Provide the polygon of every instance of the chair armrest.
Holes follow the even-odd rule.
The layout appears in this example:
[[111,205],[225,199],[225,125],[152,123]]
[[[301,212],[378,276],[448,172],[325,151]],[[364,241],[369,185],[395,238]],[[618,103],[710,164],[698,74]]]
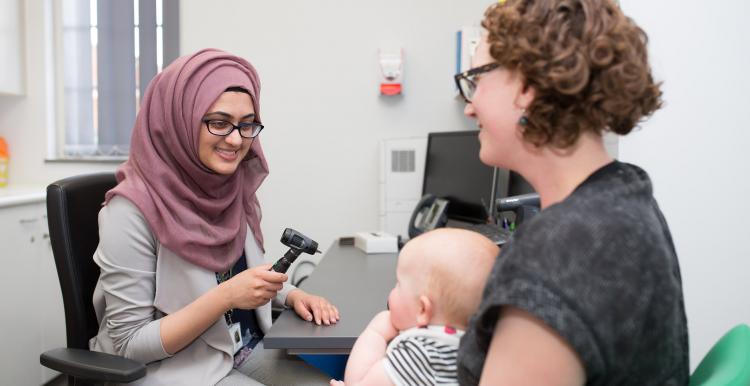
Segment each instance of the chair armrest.
[[65,348],[57,348],[45,352],[40,355],[40,363],[44,366],[79,379],[103,382],[110,382],[127,383],[143,377],[146,373],[146,366],[139,362],[115,355],[79,349]]

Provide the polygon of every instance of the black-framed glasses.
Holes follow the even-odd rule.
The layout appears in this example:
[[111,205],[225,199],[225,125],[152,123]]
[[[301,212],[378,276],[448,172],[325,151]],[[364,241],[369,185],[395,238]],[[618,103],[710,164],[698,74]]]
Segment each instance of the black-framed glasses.
[[471,100],[476,89],[477,76],[484,73],[488,72],[500,67],[499,63],[494,62],[474,68],[470,69],[464,72],[456,74],[454,77],[456,84],[462,97],[466,103],[471,103]]
[[261,131],[264,127],[263,125],[257,122],[240,122],[237,126],[228,121],[215,119],[204,119],[202,123],[206,124],[208,130],[211,134],[219,136],[229,136],[235,129],[239,132],[241,137],[246,138],[255,138]]

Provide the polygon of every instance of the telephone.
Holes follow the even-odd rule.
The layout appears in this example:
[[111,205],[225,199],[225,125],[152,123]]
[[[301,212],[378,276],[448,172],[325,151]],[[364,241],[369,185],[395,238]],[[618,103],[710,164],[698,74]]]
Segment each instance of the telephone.
[[445,225],[447,221],[447,209],[449,201],[445,199],[437,197],[431,194],[425,194],[419,201],[412,214],[409,224],[409,237],[413,238],[425,232]]

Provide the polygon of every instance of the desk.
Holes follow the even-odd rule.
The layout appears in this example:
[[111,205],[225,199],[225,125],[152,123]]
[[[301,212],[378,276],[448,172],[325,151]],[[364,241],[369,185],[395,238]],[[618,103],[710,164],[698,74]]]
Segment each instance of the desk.
[[340,246],[336,240],[331,246],[309,278],[299,287],[309,293],[325,297],[338,308],[341,318],[337,324],[328,326],[307,322],[298,317],[293,310],[284,310],[264,338],[264,348],[285,349],[291,354],[344,354],[349,353],[359,335],[367,325],[374,315],[386,308],[388,294],[396,282],[396,253],[368,255],[353,246]]

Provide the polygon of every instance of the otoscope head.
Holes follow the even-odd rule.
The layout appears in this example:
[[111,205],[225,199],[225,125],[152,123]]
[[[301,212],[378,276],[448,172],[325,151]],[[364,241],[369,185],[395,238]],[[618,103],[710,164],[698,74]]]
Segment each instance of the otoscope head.
[[315,241],[295,230],[290,228],[286,228],[283,233],[281,239],[281,243],[291,248],[299,250],[302,252],[310,254],[320,253],[317,248],[318,248],[318,243]]

